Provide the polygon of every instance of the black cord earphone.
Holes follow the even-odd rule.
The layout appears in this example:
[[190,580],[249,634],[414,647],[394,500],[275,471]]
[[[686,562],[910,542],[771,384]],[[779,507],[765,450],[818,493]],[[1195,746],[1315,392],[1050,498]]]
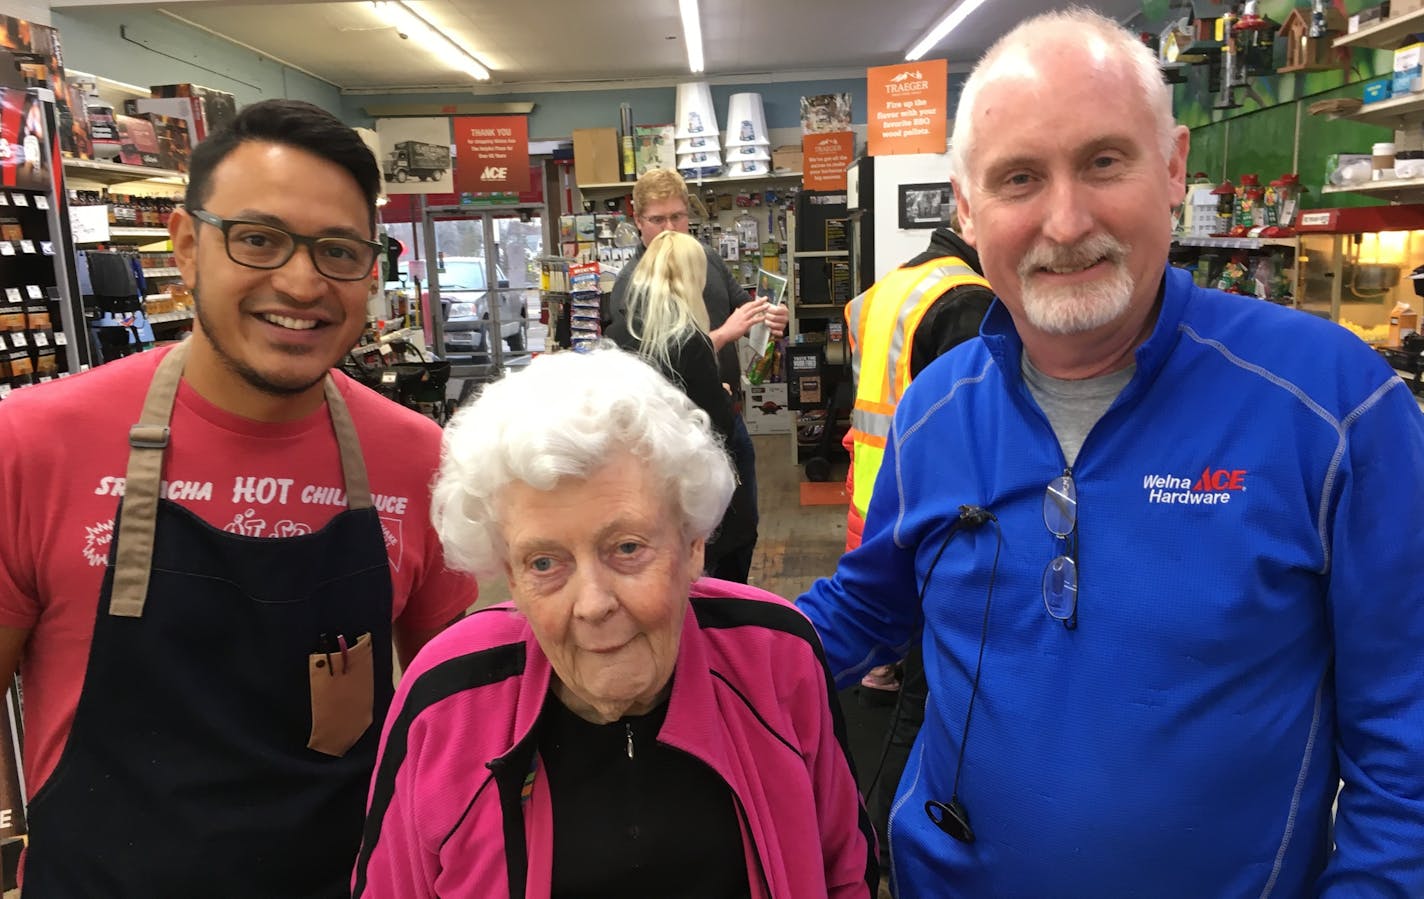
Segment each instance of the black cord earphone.
[[[921,582],[918,601],[922,609],[930,580],[939,561],[954,535],[962,531],[974,530],[988,522],[994,522],[998,539],[986,595],[978,659],[965,722],[951,799],[948,804],[933,800],[925,802],[925,812],[942,831],[965,843],[974,842],[974,832],[969,824],[967,812],[958,800],[957,791],[974,700],[977,695],[993,588],[1002,541],[1002,532],[997,530],[997,517],[986,508],[978,505],[963,504],[959,506],[959,513],[942,540]],[[900,720],[903,704],[903,693],[897,702],[887,738],[883,746],[876,771],[865,791],[867,796],[873,792],[883,771],[891,740]]]
[[1002,532],[993,513],[981,506],[960,505],[958,519],[946,535],[928,569],[921,585],[919,600],[922,609],[930,578],[939,560],[953,535],[959,531],[977,528],[987,522],[994,522],[997,538],[995,553],[988,584],[981,626],[981,636],[972,687],[961,738],[961,743],[950,800],[946,803],[935,800],[926,801],[924,807],[926,815],[943,832],[964,843],[974,843],[975,835],[966,809],[959,799],[957,790],[960,780],[974,704],[979,686],[994,584],[1002,545]]

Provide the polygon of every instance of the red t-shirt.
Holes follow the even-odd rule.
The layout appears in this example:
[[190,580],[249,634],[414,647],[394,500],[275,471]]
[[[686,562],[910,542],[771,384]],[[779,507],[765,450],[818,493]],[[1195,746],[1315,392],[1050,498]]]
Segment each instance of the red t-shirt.
[[[25,695],[24,762],[27,791],[33,796],[54,770],[70,730],[86,670],[101,585],[127,466],[129,429],[138,419],[149,383],[165,350],[156,350],[104,365],[80,375],[18,391],[0,403],[0,625],[32,629],[21,664]],[[315,532],[346,507],[339,451],[325,405],[301,420],[272,424],[237,417],[210,404],[184,383],[177,394],[162,495],[224,530],[259,537],[281,537]],[[384,528],[393,586],[393,617],[412,630],[436,628],[472,605],[478,593],[472,578],[445,569],[441,547],[429,517],[429,486],[438,465],[441,431],[436,424],[335,372],[360,439],[374,501]]]

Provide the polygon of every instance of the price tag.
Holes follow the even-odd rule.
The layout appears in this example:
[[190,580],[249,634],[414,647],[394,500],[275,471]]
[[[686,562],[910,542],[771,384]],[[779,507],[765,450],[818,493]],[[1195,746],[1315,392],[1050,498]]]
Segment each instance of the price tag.
[[0,191],[0,206],[6,206],[10,205],[9,196],[5,193]]
[[34,345],[37,347],[46,347],[50,345],[50,342],[47,333],[42,331],[34,332]]
[[54,335],[54,341],[56,346],[67,346],[67,335],[62,331],[56,331]]
[[50,256],[54,256],[54,247],[52,242],[48,241],[42,241],[40,244],[40,248],[43,255]]
[[40,195],[35,197],[35,207],[42,210],[48,210],[50,207],[48,198],[42,195]]
[[39,376],[38,383],[44,383],[50,381],[51,377],[47,375]]
[[8,256],[12,256],[16,255],[16,250],[12,242],[8,241],[0,241],[0,255]]
[[26,332],[22,331],[10,332],[10,341],[12,346],[16,348],[21,348],[29,346]]
[[21,303],[23,299],[19,289],[14,287],[9,287],[5,289],[7,299],[13,303]]
[[17,192],[12,195],[13,206],[29,208],[29,200],[26,194]]
[[11,393],[12,389],[9,384],[0,384],[0,399],[3,399]]
[[69,209],[72,235],[75,244],[105,242],[110,239],[110,228],[106,206],[71,206]]
[[31,240],[22,240],[20,243],[21,251],[26,254],[35,254],[36,250],[35,243]]
[[382,372],[381,379],[381,383],[384,385],[393,385],[397,383],[397,372],[394,370],[387,370]]
[[40,300],[44,299],[44,294],[41,287],[37,285],[28,285],[27,290],[28,295],[31,299]]

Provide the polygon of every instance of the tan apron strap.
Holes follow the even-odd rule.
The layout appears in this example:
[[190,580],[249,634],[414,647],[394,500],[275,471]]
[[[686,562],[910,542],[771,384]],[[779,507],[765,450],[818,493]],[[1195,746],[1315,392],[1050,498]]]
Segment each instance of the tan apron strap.
[[325,381],[325,394],[329,413],[338,443],[345,483],[348,508],[353,510],[370,508],[372,503],[366,466],[355,426],[345,402],[333,378],[328,374]]
[[121,519],[116,539],[114,571],[109,610],[110,614],[127,617],[141,617],[149,585],[164,455],[169,442],[169,424],[189,344],[185,342],[172,349],[159,364],[149,387],[139,422],[130,428],[130,446]]

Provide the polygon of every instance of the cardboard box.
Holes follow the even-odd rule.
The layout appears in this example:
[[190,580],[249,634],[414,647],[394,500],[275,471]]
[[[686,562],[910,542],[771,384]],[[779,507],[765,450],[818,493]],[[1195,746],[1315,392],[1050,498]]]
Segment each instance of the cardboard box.
[[150,93],[153,98],[190,98],[196,101],[194,108],[198,116],[202,133],[195,136],[195,141],[200,140],[226,126],[234,120],[237,114],[237,104],[234,95],[226,92],[189,83],[151,86]]
[[159,146],[156,131],[152,123],[145,118],[140,118],[120,115],[115,117],[120,139],[120,148],[119,159],[123,164],[160,168]]
[[1396,347],[1401,346],[1404,337],[1418,332],[1419,326],[1419,312],[1411,310],[1406,312],[1392,312],[1389,317],[1389,326],[1387,342],[1388,346]]
[[776,172],[791,172],[798,173],[803,171],[803,150],[801,146],[788,145],[772,149],[772,170]]
[[621,168],[621,155],[616,128],[573,129],[575,179],[578,186],[620,182]]
[[1394,51],[1392,92],[1396,96],[1418,91],[1424,88],[1421,84],[1421,63],[1424,63],[1424,43],[1413,43]]
[[1379,102],[1392,98],[1392,78],[1378,78],[1365,83],[1363,94],[1363,103],[1367,104]]
[[788,406],[788,386],[785,382],[759,385],[744,385],[746,399],[743,409],[743,415],[749,434],[791,434],[792,414]]
[[1347,21],[1347,32],[1353,34],[1362,28],[1374,24],[1391,15],[1391,0],[1387,0],[1382,4],[1361,9],[1358,13],[1351,15]]
[[1403,15],[1424,9],[1424,0],[1392,0],[1392,2],[1386,4],[1389,8],[1388,17],[1393,18],[1397,18]]

